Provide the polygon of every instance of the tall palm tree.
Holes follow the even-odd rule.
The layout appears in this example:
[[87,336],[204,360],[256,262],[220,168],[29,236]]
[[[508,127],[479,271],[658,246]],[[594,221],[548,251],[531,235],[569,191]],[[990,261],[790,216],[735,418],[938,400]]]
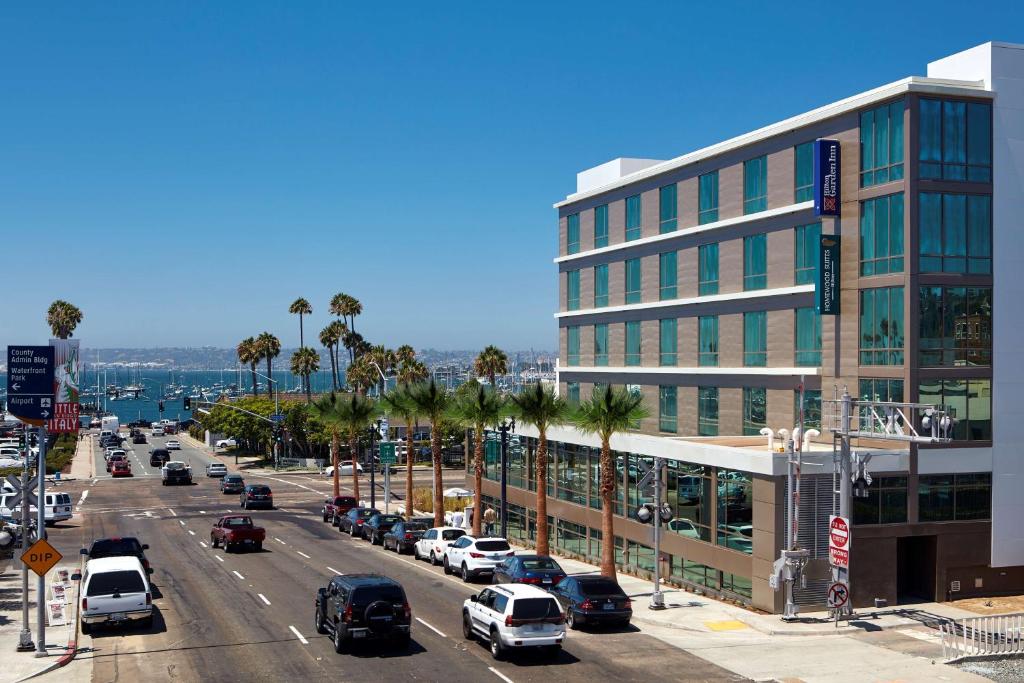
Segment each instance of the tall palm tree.
[[319,354],[311,348],[302,347],[293,353],[291,360],[291,372],[296,375],[302,377],[307,399],[307,403],[311,402],[311,389],[309,381],[309,376],[319,370]]
[[258,396],[258,387],[256,373],[256,365],[262,357],[259,350],[257,343],[254,337],[251,336],[239,342],[236,348],[237,354],[240,362],[249,366],[251,373],[253,392],[253,396]]
[[486,376],[492,386],[496,387],[495,382],[496,375],[507,373],[507,364],[508,358],[504,351],[493,345],[488,345],[477,357],[474,362],[474,371],[477,376],[482,377]]
[[407,518],[414,514],[413,505],[414,424],[418,417],[417,406],[411,397],[408,384],[399,384],[396,388],[387,392],[383,395],[381,403],[389,412],[402,419],[406,426],[406,493],[405,497],[406,505],[405,513]]
[[423,363],[417,360],[412,360],[407,362],[402,362],[397,371],[397,382],[400,384],[415,384],[426,380],[429,375],[427,368]]
[[547,520],[547,453],[548,449],[547,430],[551,427],[560,426],[568,421],[571,410],[565,400],[555,395],[553,388],[536,383],[524,388],[519,394],[511,396],[511,400],[516,414],[522,422],[535,426],[539,432],[536,456],[537,553],[546,555],[549,551],[549,540]]
[[[504,417],[506,410],[505,402],[493,387],[487,387],[474,381],[475,386],[457,394],[450,414],[463,426],[473,428],[475,445],[474,452],[474,512],[472,522],[472,532],[474,536],[479,536],[481,530],[482,508],[482,498],[481,493],[484,450],[484,431],[487,426],[496,424]],[[543,552],[538,544],[538,553],[547,554],[546,546]],[[542,514],[541,508],[538,508],[538,515]],[[546,505],[544,509],[546,515]]]
[[333,493],[334,497],[340,496],[339,465],[340,435],[344,427],[339,408],[339,395],[333,392],[320,398],[310,406],[310,413],[331,432],[331,449],[333,472]]
[[441,429],[442,423],[450,411],[454,396],[444,385],[439,385],[433,379],[410,387],[410,398],[416,407],[417,413],[429,419],[431,427],[431,444],[433,468],[434,498],[433,502],[434,526],[442,526],[444,519],[442,488],[441,461],[442,456]]
[[405,344],[398,347],[395,351],[395,355],[399,364],[403,364],[411,362],[415,359],[416,355],[413,347],[407,344]]
[[272,361],[281,353],[281,344],[278,338],[269,332],[263,332],[257,337],[256,342],[260,353],[260,357],[266,360],[267,370],[268,384],[268,395],[273,396],[276,392],[276,388],[272,379]]
[[[356,465],[358,458],[358,442],[361,431],[370,426],[371,422],[379,413],[376,402],[366,397],[354,393],[343,395],[337,403],[340,421],[348,435],[350,454],[353,464],[353,483],[354,497],[359,500],[359,492],[358,469]],[[370,466],[374,466],[371,459]]]
[[[344,293],[338,293],[331,299],[329,309],[332,314],[341,318],[346,322],[350,331],[355,335],[355,328],[354,321],[356,316],[362,314],[362,305],[356,298]],[[354,344],[350,344],[346,341],[345,346],[349,350],[350,358],[350,362],[354,361],[356,357]]]
[[319,341],[328,351],[331,367],[332,391],[337,391],[338,387],[338,375],[335,349],[340,342],[340,337],[337,333],[337,329],[334,323],[339,321],[334,321],[321,330],[319,337]]
[[386,388],[384,379],[380,378],[381,373],[386,376],[393,373],[398,363],[396,352],[388,348],[384,345],[375,345],[367,355],[367,360],[376,364],[380,371],[374,379],[374,385],[379,377],[381,384],[381,394]]
[[649,412],[643,405],[643,395],[622,389],[614,389],[610,384],[601,389],[595,391],[590,399],[580,404],[574,414],[573,421],[579,430],[587,434],[595,434],[601,439],[600,470],[600,491],[602,503],[601,575],[612,578],[616,577],[613,517],[616,486],[616,469],[611,457],[610,440],[614,434],[627,431],[632,424],[647,417]]
[[47,313],[47,322],[54,337],[61,339],[67,339],[73,336],[73,331],[82,320],[83,315],[80,309],[69,302],[62,300],[55,300],[49,307]]
[[362,335],[351,330],[347,330],[342,337],[342,343],[349,353],[349,363],[354,362],[360,355],[359,351],[365,343],[365,341]]
[[340,376],[341,378],[340,352],[341,341],[348,333],[347,325],[342,320],[334,320],[329,325],[332,331],[331,333],[334,338],[333,352],[334,356],[335,372],[339,386],[341,385]]
[[289,308],[289,314],[298,314],[300,321],[300,348],[304,348],[303,316],[311,314],[313,311],[311,304],[305,299],[301,297],[293,302]]

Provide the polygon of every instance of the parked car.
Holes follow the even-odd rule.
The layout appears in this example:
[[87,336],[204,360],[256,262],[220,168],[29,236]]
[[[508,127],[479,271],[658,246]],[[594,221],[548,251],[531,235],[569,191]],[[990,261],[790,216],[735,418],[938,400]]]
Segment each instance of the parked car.
[[135,622],[148,629],[152,624],[153,616],[152,595],[146,571],[137,557],[119,556],[91,560],[86,563],[84,577],[77,574],[72,578],[82,578],[80,620],[83,634],[89,634],[94,626],[102,624],[118,624]]
[[205,471],[207,477],[224,477],[227,473],[227,466],[221,463],[211,463],[206,466]]
[[357,640],[390,640],[400,647],[406,647],[410,644],[412,614],[404,589],[396,580],[374,574],[351,574],[342,576],[335,576],[326,587],[318,589],[315,604],[314,626],[318,634],[330,634],[337,654],[348,651]]
[[[352,461],[347,462],[339,463],[339,476],[352,476]],[[325,467],[324,476],[330,477],[333,476],[334,467],[332,466]],[[358,474],[363,475],[364,470],[361,464],[356,463]]]
[[546,555],[517,555],[506,558],[495,567],[492,576],[492,584],[517,583],[532,584],[548,589],[559,584],[566,577],[566,573],[555,560]]
[[361,535],[361,527],[366,522],[374,515],[380,512],[374,508],[355,507],[351,509],[343,516],[339,520],[338,528],[340,532],[347,532],[352,536]]
[[370,541],[372,545],[378,545],[382,544],[384,534],[392,528],[397,523],[403,521],[403,516],[395,514],[387,514],[379,513],[374,515],[362,525],[361,530],[362,538]]
[[428,529],[428,525],[422,522],[410,521],[403,521],[394,525],[384,534],[382,544],[385,550],[391,549],[400,554],[411,551],[417,542]]
[[159,448],[161,449],[152,449],[150,452],[150,465],[153,467],[163,467],[170,459],[170,453],[165,449]]
[[222,449],[233,448],[237,446],[237,441],[233,438],[229,438],[227,439],[218,440],[215,444],[215,447]]
[[272,492],[269,486],[265,485],[250,484],[245,486],[240,496],[240,506],[245,510],[255,507],[265,507],[268,509],[274,509]]
[[244,491],[245,486],[244,481],[242,476],[238,474],[227,474],[220,480],[220,489],[222,493],[240,493]]
[[92,560],[110,557],[136,557],[148,574],[153,572],[152,568],[144,552],[149,548],[148,544],[141,544],[136,537],[112,537],[94,540],[88,549],[82,548],[80,552],[88,560]]
[[600,624],[628,625],[632,616],[631,601],[614,579],[596,575],[567,577],[550,590],[560,604],[566,616],[566,624],[571,630],[583,625]]
[[357,507],[357,500],[351,496],[338,496],[325,499],[322,511],[323,521],[326,522],[330,521],[333,526],[337,526],[341,517],[354,507]]
[[168,440],[165,444],[166,450],[181,450],[181,446],[178,440]]
[[147,443],[146,436],[141,432],[137,432],[132,438],[133,444],[143,444]]
[[492,574],[495,567],[507,558],[515,555],[506,539],[494,537],[477,538],[466,534],[449,545],[445,550],[443,562],[445,574],[459,573],[465,582],[469,582],[476,577],[482,574]]
[[192,484],[192,474],[191,470],[184,462],[176,461],[167,461],[161,469],[162,485],[183,484]]
[[547,592],[535,586],[512,584],[492,586],[467,599],[463,606],[463,634],[467,641],[479,637],[488,641],[493,659],[502,659],[509,651],[530,648],[541,648],[551,655],[558,655],[566,635],[563,615],[558,602]]
[[130,464],[126,459],[115,460],[111,470],[112,477],[129,477],[133,476]]
[[223,516],[212,526],[210,537],[210,544],[214,549],[222,545],[227,553],[235,549],[243,547],[258,551],[262,549],[262,545],[266,535],[264,529],[255,525],[251,517],[244,515]]
[[435,566],[442,562],[446,548],[453,542],[467,533],[464,529],[453,527],[435,527],[427,530],[413,547],[413,553],[416,560],[427,559]]

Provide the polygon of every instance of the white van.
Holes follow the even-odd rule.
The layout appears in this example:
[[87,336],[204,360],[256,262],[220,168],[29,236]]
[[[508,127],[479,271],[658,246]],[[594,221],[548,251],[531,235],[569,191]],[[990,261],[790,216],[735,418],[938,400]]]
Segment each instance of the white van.
[[152,593],[146,572],[138,558],[130,556],[94,559],[87,562],[81,585],[81,607],[80,614],[83,634],[89,634],[93,626],[99,624],[118,624],[137,621],[143,628],[151,627],[153,618]]
[[[73,518],[72,503],[70,495],[65,493],[45,493],[44,520],[47,527],[59,522]],[[0,493],[0,517],[8,518],[17,521],[21,519],[22,507],[19,503],[11,509],[7,503],[15,495],[14,491],[5,488]],[[33,520],[37,514],[37,509],[34,505],[28,509]]]

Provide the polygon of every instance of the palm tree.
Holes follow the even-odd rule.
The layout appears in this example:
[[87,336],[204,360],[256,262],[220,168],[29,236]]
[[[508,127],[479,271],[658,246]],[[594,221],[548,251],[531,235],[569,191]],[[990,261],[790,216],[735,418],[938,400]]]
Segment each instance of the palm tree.
[[356,361],[347,366],[345,373],[347,385],[355,392],[364,395],[369,387],[375,383],[378,376],[377,370],[364,358],[357,358]]
[[[304,341],[303,316],[311,314],[313,310],[311,304],[305,299],[301,297],[293,302],[289,308],[289,314],[298,314],[300,322],[300,349],[305,348]],[[306,385],[307,396],[310,388]],[[308,381],[306,377],[303,382]]]
[[516,414],[522,422],[535,426],[539,434],[536,455],[537,469],[537,504],[537,554],[549,554],[549,541],[547,521],[547,452],[548,448],[547,433],[548,428],[565,424],[570,419],[571,409],[565,400],[555,395],[553,388],[536,383],[525,388],[522,392],[511,397]]
[[236,348],[237,354],[240,362],[249,366],[251,373],[253,389],[253,395],[258,397],[258,389],[256,373],[256,365],[262,357],[260,353],[256,340],[251,336],[239,342]]
[[257,337],[256,342],[260,353],[260,357],[266,359],[267,367],[267,372],[268,382],[268,395],[273,396],[276,391],[272,377],[272,361],[281,353],[281,345],[279,339],[269,332],[263,332]]
[[[349,441],[349,447],[353,465],[353,483],[354,497],[359,500],[359,492],[358,469],[356,465],[358,458],[358,442],[361,431],[366,428],[379,413],[377,405],[373,400],[358,394],[352,393],[343,396],[337,403],[337,407],[340,423],[347,432]],[[374,466],[371,459],[370,466]]]
[[331,330],[331,334],[334,340],[333,349],[333,355],[337,385],[341,386],[340,378],[341,374],[340,357],[340,348],[342,339],[348,334],[348,329],[346,324],[340,320],[334,320],[328,326]]
[[482,377],[486,376],[492,386],[495,386],[495,375],[507,373],[507,356],[504,351],[493,345],[488,345],[476,358],[474,364],[474,371],[477,376]]
[[47,322],[54,337],[61,339],[67,339],[73,336],[73,331],[82,320],[83,315],[80,309],[74,305],[64,300],[55,300],[49,307],[47,313]]
[[622,389],[614,389],[610,384],[595,392],[590,400],[580,403],[572,419],[579,430],[587,434],[596,434],[601,439],[600,470],[600,491],[602,502],[601,574],[614,579],[616,575],[614,549],[613,509],[616,486],[615,467],[611,457],[610,440],[614,434],[629,430],[632,424],[647,417],[649,412],[643,405],[643,395]]
[[405,344],[398,347],[395,351],[395,355],[398,363],[405,364],[414,361],[416,356],[415,351],[412,346]]
[[413,505],[413,479],[414,425],[418,417],[417,406],[411,397],[408,384],[400,384],[396,388],[387,392],[383,395],[381,403],[389,411],[402,419],[406,426],[406,493],[405,497],[406,505],[405,515],[408,519],[414,514]]
[[340,496],[339,465],[340,435],[343,425],[338,405],[339,401],[337,394],[332,391],[329,395],[323,396],[310,406],[310,414],[320,422],[330,431],[332,440],[331,449],[333,472],[333,493],[334,497]]
[[303,382],[307,398],[307,403],[311,402],[311,389],[309,381],[309,376],[319,370],[319,354],[311,348],[302,347],[293,353],[291,360],[291,372],[303,378]]
[[331,367],[332,391],[337,391],[338,387],[338,376],[335,349],[340,341],[340,336],[337,335],[337,328],[334,323],[339,321],[334,321],[321,330],[319,337],[319,341],[328,351]]
[[[353,334],[355,333],[354,318],[362,313],[362,305],[356,298],[344,293],[338,293],[331,299],[329,309],[331,313],[341,318],[347,323],[349,328]],[[345,346],[350,351],[350,362],[355,360],[354,346],[346,342]]]
[[402,362],[397,371],[397,382],[400,384],[415,384],[426,380],[429,375],[427,368],[423,363],[417,360],[412,360],[407,362]]
[[[474,536],[479,536],[481,528],[482,510],[482,498],[481,494],[484,448],[484,431],[487,426],[497,424],[504,415],[506,406],[504,401],[493,387],[487,387],[474,381],[475,386],[458,393],[451,411],[453,417],[463,426],[474,429],[474,490],[475,494],[472,532]],[[546,545],[543,552],[538,544],[538,553],[547,554]],[[538,507],[538,515],[542,515],[542,508]],[[546,515],[546,505],[543,509]]]
[[357,352],[365,342],[363,336],[351,330],[348,330],[342,337],[343,346],[349,351],[349,363],[353,362],[361,355]]
[[431,427],[431,444],[433,468],[434,498],[433,502],[434,526],[443,526],[444,516],[443,506],[441,466],[441,425],[450,410],[453,400],[453,396],[444,385],[439,385],[433,379],[416,385],[409,388],[410,398],[416,407],[417,414],[422,415],[429,419]]
[[[367,356],[367,360],[376,364],[381,371],[377,374],[378,378],[381,374],[386,375],[392,374],[398,363],[396,352],[383,345],[377,345],[372,347]],[[385,380],[381,377],[381,392],[386,389]],[[376,384],[377,378],[375,376],[373,384]]]

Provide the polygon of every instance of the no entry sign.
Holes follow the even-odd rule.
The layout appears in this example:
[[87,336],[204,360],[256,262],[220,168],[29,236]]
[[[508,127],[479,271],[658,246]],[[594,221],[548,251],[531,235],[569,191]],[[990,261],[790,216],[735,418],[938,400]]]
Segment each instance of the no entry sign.
[[850,534],[850,527],[848,519],[840,516],[830,516],[829,547],[830,564],[836,567],[849,569]]

